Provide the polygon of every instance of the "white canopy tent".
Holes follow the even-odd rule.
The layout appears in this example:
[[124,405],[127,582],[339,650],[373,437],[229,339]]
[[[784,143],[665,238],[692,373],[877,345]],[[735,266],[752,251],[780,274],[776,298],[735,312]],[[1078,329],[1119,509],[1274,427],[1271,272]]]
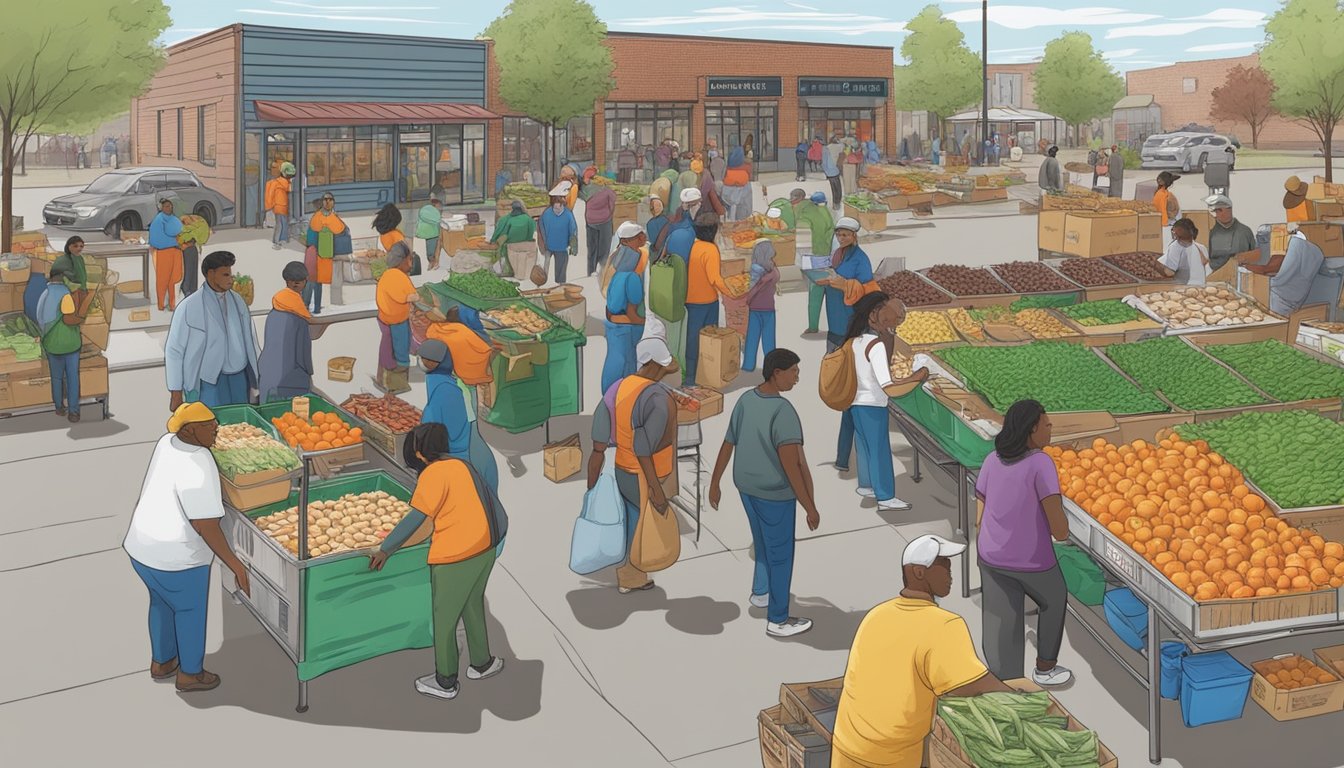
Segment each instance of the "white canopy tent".
[[[989,132],[1014,136],[1018,145],[1027,153],[1036,152],[1038,141],[1043,138],[1054,144],[1064,127],[1062,119],[1041,111],[1009,107],[993,107],[988,110]],[[957,114],[947,119],[960,141],[965,135],[975,136],[979,141],[981,114],[977,108]]]

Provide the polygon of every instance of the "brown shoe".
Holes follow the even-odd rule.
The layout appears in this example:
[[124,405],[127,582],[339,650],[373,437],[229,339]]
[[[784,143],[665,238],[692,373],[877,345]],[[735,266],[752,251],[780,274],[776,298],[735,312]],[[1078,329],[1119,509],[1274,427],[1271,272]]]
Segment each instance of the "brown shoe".
[[177,672],[179,667],[179,660],[175,658],[162,664],[151,662],[150,671],[151,677],[156,680],[166,680],[174,677]]
[[221,679],[218,675],[204,670],[200,674],[192,676],[177,672],[176,689],[180,692],[193,692],[213,690],[220,685]]
[[628,594],[639,591],[646,591],[652,589],[655,585],[654,581],[650,580],[643,585],[631,588],[629,587],[618,587],[618,594]]

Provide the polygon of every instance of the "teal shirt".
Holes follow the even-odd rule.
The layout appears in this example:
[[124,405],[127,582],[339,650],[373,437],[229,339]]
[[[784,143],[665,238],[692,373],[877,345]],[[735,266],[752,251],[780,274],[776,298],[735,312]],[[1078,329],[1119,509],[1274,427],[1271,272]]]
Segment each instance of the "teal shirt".
[[420,209],[417,216],[417,223],[415,233],[415,237],[426,240],[438,237],[440,229],[441,211],[432,204],[427,204]]
[[733,480],[740,493],[770,501],[788,501],[796,498],[782,465],[778,450],[782,445],[803,445],[803,432],[799,416],[790,402],[780,395],[766,396],[754,388],[742,394],[733,410],[724,441],[735,446]]

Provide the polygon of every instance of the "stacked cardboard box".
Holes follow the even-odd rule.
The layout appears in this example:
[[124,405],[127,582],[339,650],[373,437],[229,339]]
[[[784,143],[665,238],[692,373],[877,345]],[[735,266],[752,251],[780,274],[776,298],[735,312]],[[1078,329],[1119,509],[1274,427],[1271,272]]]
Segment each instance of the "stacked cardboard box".
[[1043,210],[1039,213],[1038,236],[1038,248],[1043,251],[1082,257],[1099,257],[1122,253],[1143,252],[1160,252],[1162,248],[1162,230],[1159,215],[1142,213]]
[[824,768],[830,764],[831,742],[843,678],[835,679],[811,683],[783,684],[780,689],[780,703],[760,712],[758,722],[763,768]]
[[[0,411],[12,411],[49,405],[53,402],[49,367],[45,356],[40,359],[36,370],[4,374],[0,374]],[[109,379],[108,360],[96,349],[86,346],[87,355],[82,354],[80,361],[80,393],[82,399],[109,394]]]

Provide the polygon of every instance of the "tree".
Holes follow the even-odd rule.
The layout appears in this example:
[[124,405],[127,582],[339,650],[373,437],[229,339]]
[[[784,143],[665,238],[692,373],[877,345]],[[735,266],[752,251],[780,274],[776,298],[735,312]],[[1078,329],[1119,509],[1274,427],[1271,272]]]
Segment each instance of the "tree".
[[1210,116],[1215,119],[1250,124],[1252,147],[1258,149],[1258,136],[1266,121],[1278,112],[1273,107],[1274,84],[1262,68],[1237,65],[1229,71],[1223,85],[1213,89]]
[[1047,44],[1043,58],[1034,73],[1035,101],[1042,110],[1058,117],[1074,127],[1076,137],[1078,125],[1111,115],[1115,104],[1126,94],[1125,82],[1093,47],[1091,36],[1080,32],[1069,32]]
[[1344,38],[1344,11],[1335,0],[1288,0],[1266,23],[1266,43],[1260,54],[1260,64],[1276,86],[1272,103],[1281,112],[1309,126],[1321,141],[1325,159],[1325,179],[1333,182],[1332,143],[1334,129],[1344,117],[1344,48],[1339,44]]
[[554,156],[555,129],[574,117],[592,113],[596,102],[605,98],[614,85],[614,62],[605,42],[607,29],[590,4],[581,0],[512,0],[502,15],[493,21],[482,35],[494,41],[494,53],[500,74],[499,96],[511,107],[547,126]]
[[969,106],[979,103],[983,96],[982,67],[980,57],[969,50],[962,32],[956,23],[944,17],[937,5],[929,5],[905,25],[908,33],[899,52],[910,63],[895,68],[893,82],[895,88],[893,100],[897,110],[926,111],[935,115],[941,128],[944,119]]
[[8,3],[4,14],[5,40],[0,49],[0,146],[3,150],[3,179],[0,210],[0,252],[9,252],[12,243],[13,173],[21,148],[37,133],[59,133],[125,111],[131,98],[140,94],[166,59],[156,40],[171,24],[168,9],[161,0],[65,0],[58,10],[40,3]]

